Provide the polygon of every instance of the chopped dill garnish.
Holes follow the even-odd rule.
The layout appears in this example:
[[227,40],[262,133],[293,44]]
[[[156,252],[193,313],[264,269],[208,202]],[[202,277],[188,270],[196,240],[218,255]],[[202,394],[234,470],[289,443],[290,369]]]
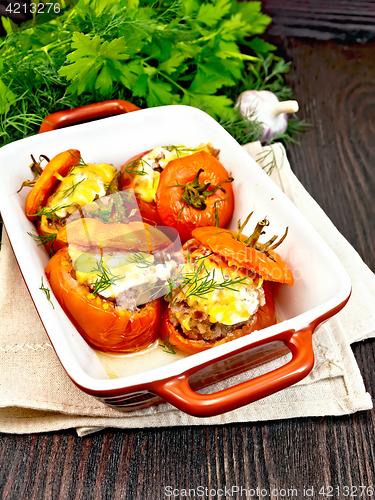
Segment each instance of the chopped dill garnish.
[[81,179],[81,180],[77,182],[72,184],[71,186],[60,192],[63,196],[68,197],[74,194],[74,193],[76,189],[80,184],[86,180],[87,179]]
[[54,252],[53,253],[52,245],[56,238],[57,234],[58,233],[52,233],[44,235],[39,234],[35,231],[36,232],[32,233],[27,232],[27,234],[33,238],[33,239],[37,244],[37,246],[41,246],[49,244],[51,244],[50,256],[52,256]]
[[77,165],[73,165],[76,166],[78,165],[83,166],[88,166],[88,165],[83,159],[80,155],[79,157],[75,156],[70,150],[68,151],[71,156],[78,161]]
[[163,343],[160,343],[159,341],[159,345],[162,349],[164,353],[165,352],[169,354],[176,354],[176,351],[175,351],[173,346],[170,344],[169,337],[169,332],[166,338]]
[[216,290],[221,290],[228,289],[226,290],[238,291],[234,287],[239,284],[244,284],[248,282],[249,276],[242,277],[238,276],[233,279],[225,277],[222,268],[221,270],[223,282],[217,282],[215,279],[215,270],[211,273],[207,270],[204,259],[202,260],[198,267],[192,272],[186,274],[182,289],[184,292],[185,299],[191,296],[201,297],[205,299],[208,294]]
[[262,169],[269,175],[271,175],[275,168],[277,168],[277,164],[276,157],[275,153],[272,147],[270,147],[267,149],[264,148],[262,152],[258,154],[256,160],[258,164],[264,164],[260,166],[263,168]]
[[59,205],[53,208],[44,207],[39,210],[34,214],[28,214],[31,216],[38,217],[42,216],[46,216],[48,218],[55,218],[60,219],[60,217],[56,215],[56,212],[63,209],[72,207],[74,205],[70,204],[65,204],[63,205]]
[[53,308],[54,310],[54,306],[51,300],[50,294],[50,290],[49,288],[44,286],[43,281],[43,277],[41,277],[41,285],[39,289],[42,290],[45,294],[48,301],[49,301]]
[[176,155],[179,159],[181,155],[182,154],[188,152],[197,152],[202,150],[204,148],[191,148],[183,146],[169,145],[171,146],[164,146],[161,148],[165,149],[170,152],[175,152]]
[[103,222],[108,222],[111,220],[112,212],[112,203],[108,206],[106,206],[100,199],[96,199],[96,204],[98,204],[98,208],[90,212],[90,216],[94,218],[96,218],[102,221]]
[[95,295],[99,294],[107,289],[118,281],[124,278],[124,276],[116,275],[111,272],[111,270],[105,267],[102,256],[101,255],[100,261],[96,263],[96,267],[91,271],[94,273],[98,273],[98,278],[94,284],[94,290],[91,292]]
[[139,252],[135,252],[130,255],[132,256],[128,258],[128,262],[131,263],[135,263],[138,267],[143,269],[154,266],[153,260],[151,261],[147,260],[147,256],[151,256],[150,254],[146,254]]
[[[146,165],[152,168],[150,164],[145,160],[142,158],[140,158],[135,160],[128,164],[124,170],[129,179],[132,176],[138,175],[142,176],[147,174],[144,167]],[[123,176],[122,171],[121,174]]]

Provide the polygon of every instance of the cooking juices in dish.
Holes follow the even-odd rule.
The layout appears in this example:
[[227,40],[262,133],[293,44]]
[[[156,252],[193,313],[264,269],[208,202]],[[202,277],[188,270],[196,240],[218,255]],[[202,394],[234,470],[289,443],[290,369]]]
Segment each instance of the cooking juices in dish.
[[232,215],[234,206],[233,179],[218,159],[219,151],[207,143],[194,148],[179,146],[159,147],[131,158],[122,168],[118,176],[115,166],[105,164],[85,164],[78,150],[68,150],[54,157],[40,174],[26,200],[26,216],[36,222],[39,236],[48,238],[48,250],[55,253],[44,270],[56,298],[76,328],[91,346],[104,352],[125,354],[154,351],[158,340],[167,354],[190,355],[275,324],[275,310],[270,280],[291,285],[293,280],[290,270],[274,250],[283,240],[287,233],[277,241],[277,235],[264,244],[258,240],[269,220],[260,220],[249,238],[242,234],[250,215],[236,232],[224,229]]

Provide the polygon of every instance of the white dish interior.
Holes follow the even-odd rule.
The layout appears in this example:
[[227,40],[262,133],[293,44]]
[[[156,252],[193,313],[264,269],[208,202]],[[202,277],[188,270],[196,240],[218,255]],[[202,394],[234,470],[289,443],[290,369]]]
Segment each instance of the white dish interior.
[[[286,329],[299,329],[344,301],[349,296],[351,287],[349,277],[340,262],[327,245],[291,202],[256,163],[218,123],[205,113],[195,108],[182,106],[166,106],[138,111],[38,135],[4,146],[0,151],[0,208],[6,229],[26,283],[39,314],[62,365],[74,381],[88,390],[107,390],[145,383],[181,373],[196,365]],[[44,249],[38,246],[27,233],[34,230],[33,224],[25,218],[24,204],[28,189],[16,192],[24,180],[30,179],[30,153],[36,158],[42,153],[50,158],[71,147],[80,150],[83,160],[92,163],[111,163],[118,168],[128,159],[137,153],[162,145],[181,144],[191,147],[210,141],[220,152],[220,161],[234,178],[235,210],[229,227],[235,229],[238,218],[243,219],[254,210],[248,227],[251,232],[257,220],[267,217],[270,223],[263,241],[276,234],[281,236],[289,225],[288,236],[277,251],[291,268],[295,279],[294,287],[281,286],[277,301],[278,324],[203,353],[181,359],[166,366],[149,370],[145,367],[143,372],[123,378],[109,379],[94,350],[89,347],[72,325],[51,293],[54,310],[41,289],[41,278],[47,286],[44,269],[49,259]]]

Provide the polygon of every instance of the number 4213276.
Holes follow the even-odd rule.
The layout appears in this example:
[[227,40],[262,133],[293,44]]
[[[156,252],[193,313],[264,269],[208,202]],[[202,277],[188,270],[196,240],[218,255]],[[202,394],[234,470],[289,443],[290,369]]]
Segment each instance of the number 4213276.
[[25,2],[20,3],[11,3],[6,7],[6,11],[10,14],[25,13],[37,14],[52,13],[58,14],[61,10],[61,7],[59,3],[34,3],[28,4]]

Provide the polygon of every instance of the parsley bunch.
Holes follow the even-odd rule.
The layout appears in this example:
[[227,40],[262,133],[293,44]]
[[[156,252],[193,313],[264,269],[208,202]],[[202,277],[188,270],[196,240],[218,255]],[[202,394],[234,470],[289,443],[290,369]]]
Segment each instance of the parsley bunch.
[[229,0],[79,0],[76,6],[57,18],[38,26],[31,21],[1,40],[0,49],[0,146],[37,132],[44,117],[53,112],[107,99],[123,98],[143,107],[177,104],[191,105],[200,108],[219,120],[230,133],[243,143],[259,137],[259,125],[241,117],[233,109],[233,100],[244,87],[245,82],[258,89],[267,88],[284,97],[290,93],[283,80],[282,73],[288,70],[288,65],[274,55],[275,47],[255,36],[264,32],[271,19],[261,12],[261,2]]

